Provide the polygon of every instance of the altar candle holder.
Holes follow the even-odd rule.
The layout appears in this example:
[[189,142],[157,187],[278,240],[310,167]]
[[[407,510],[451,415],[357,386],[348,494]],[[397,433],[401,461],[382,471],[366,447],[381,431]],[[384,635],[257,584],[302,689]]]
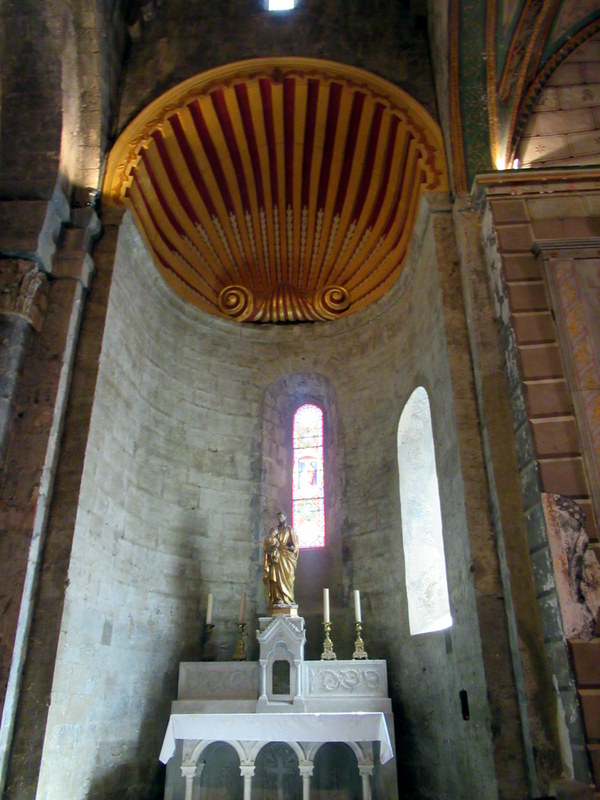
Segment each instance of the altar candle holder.
[[233,661],[246,661],[247,658],[244,639],[245,635],[245,631],[246,623],[238,623],[238,637],[236,645],[233,656]]
[[323,622],[323,626],[325,635],[323,646],[323,652],[321,656],[321,660],[337,660],[337,657],[333,649],[333,645],[332,641],[330,637],[331,626],[331,622],[327,621],[328,622]]
[[214,661],[215,657],[214,644],[212,640],[212,632],[214,628],[214,624],[207,623],[205,626],[202,660],[203,661]]
[[355,649],[352,657],[354,660],[363,659],[368,659],[368,655],[364,647],[364,643],[361,636],[362,628],[362,621],[356,621],[355,625],[357,637],[354,645]]

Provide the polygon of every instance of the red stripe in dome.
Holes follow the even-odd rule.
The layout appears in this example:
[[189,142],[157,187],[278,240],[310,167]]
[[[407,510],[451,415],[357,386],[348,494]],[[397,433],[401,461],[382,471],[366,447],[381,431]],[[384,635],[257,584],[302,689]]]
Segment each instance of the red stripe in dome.
[[[382,236],[387,236],[393,224],[401,198],[402,192],[405,187],[414,187],[414,172],[417,165],[418,158],[418,154],[414,153],[412,158],[408,160],[409,150],[409,146],[413,136],[409,136],[405,137],[401,162],[403,166],[403,171],[401,177],[396,186],[394,198],[392,202],[388,219],[382,231]],[[407,171],[411,171],[410,180],[407,180]]]
[[366,95],[361,92],[356,92],[353,97],[352,108],[349,121],[344,151],[344,155],[334,210],[334,215],[341,214],[346,196],[350,175],[353,164],[362,112]]
[[267,141],[267,148],[269,159],[272,202],[272,206],[279,206],[278,189],[276,148],[274,130],[271,82],[269,78],[260,78],[259,83],[263,107],[263,116]]
[[330,90],[326,123],[325,142],[324,140],[323,154],[317,199],[317,209],[323,209],[325,204],[333,155],[333,150],[339,113],[342,89],[341,83],[331,83]]
[[152,136],[155,143],[162,162],[174,192],[190,220],[194,225],[199,221],[186,193],[183,189],[177,173],[174,168],[161,131],[153,131]]
[[199,193],[210,217],[213,218],[217,216],[216,210],[197,163],[195,159],[178,115],[174,115],[169,120],[170,124],[174,131],[179,147],[195,186]]
[[248,191],[241,157],[235,136],[230,116],[226,104],[223,90],[218,90],[211,93],[211,99],[221,126],[222,130],[237,178],[243,209],[248,212],[250,211],[250,205]]
[[293,194],[294,152],[294,134],[295,78],[285,78],[283,84],[284,137],[285,188],[286,194],[286,208],[293,205]]
[[399,122],[398,118],[394,115],[388,134],[388,139],[386,147],[386,155],[384,161],[381,183],[377,197],[367,224],[367,228],[373,227],[379,215],[388,189],[390,178],[392,161]]
[[258,203],[259,207],[263,210],[265,204],[263,182],[258,149],[248,95],[247,84],[238,84],[234,87],[246,138],[256,186]]
[[357,221],[360,216],[362,210],[373,178],[373,169],[380,136],[383,117],[384,107],[382,103],[376,103],[371,125],[365,159],[360,183],[351,217],[351,222]]
[[[151,166],[146,152],[143,148],[140,153],[143,162],[148,176],[155,194],[169,222],[179,236],[184,236],[184,230],[175,216],[172,211],[169,202],[168,204]],[[141,187],[138,181],[138,186],[143,195]]]
[[310,194],[310,183],[314,144],[314,140],[319,94],[319,81],[316,79],[308,79],[308,86],[305,124],[302,172],[302,187],[301,202],[302,208],[307,208],[309,204]]
[[200,107],[200,103],[197,99],[189,106],[190,112],[203,147],[225,205],[228,214],[234,214],[235,211],[228,185],[225,176],[218,153]]

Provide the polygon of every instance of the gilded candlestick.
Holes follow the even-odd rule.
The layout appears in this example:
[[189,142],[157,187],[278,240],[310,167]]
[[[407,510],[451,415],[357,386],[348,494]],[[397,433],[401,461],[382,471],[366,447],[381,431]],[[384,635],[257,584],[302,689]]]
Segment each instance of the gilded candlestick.
[[368,655],[364,647],[364,643],[361,636],[362,628],[362,622],[356,620],[355,625],[357,635],[354,646],[355,648],[352,658],[355,659],[368,659]]
[[323,623],[325,635],[323,646],[323,652],[321,656],[321,660],[337,660],[337,657],[333,649],[333,645],[330,636],[331,626],[331,622],[327,621]]
[[238,661],[243,661],[247,660],[244,640],[246,623],[238,623],[238,637],[236,645],[233,656],[233,660]]
[[215,626],[208,622],[205,626],[202,661],[215,661],[214,645],[212,638],[212,632]]

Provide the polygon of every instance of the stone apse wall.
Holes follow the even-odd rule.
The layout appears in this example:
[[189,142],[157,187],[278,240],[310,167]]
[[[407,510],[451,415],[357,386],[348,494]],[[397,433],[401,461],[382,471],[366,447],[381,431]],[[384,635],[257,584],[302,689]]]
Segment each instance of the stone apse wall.
[[[258,577],[264,524],[278,509],[269,507],[264,478],[266,400],[283,379],[300,388],[328,387],[325,410],[335,414],[334,460],[339,470],[338,499],[328,534],[331,561],[320,566],[318,580],[331,581],[335,646],[340,658],[351,653],[349,592],[356,587],[362,590],[367,648],[371,656],[387,658],[396,713],[400,784],[407,797],[417,792],[457,798],[496,797],[493,743],[486,687],[490,645],[480,641],[478,607],[498,596],[488,528],[481,459],[450,216],[443,204],[431,213],[424,203],[406,275],[386,297],[365,311],[337,323],[284,327],[244,327],[209,317],[185,305],[165,287],[128,215],[120,233],[83,476],[39,787],[40,798],[109,798],[124,785],[148,797],[157,768],[157,756],[175,689],[178,661],[199,657],[202,614],[209,590],[214,594],[219,658],[229,658],[234,646],[236,612],[242,590],[248,593],[249,630],[265,605]],[[431,401],[453,628],[412,638],[408,631],[396,453],[397,425],[404,404],[417,385],[425,385]],[[299,570],[297,594],[301,614],[308,596],[309,656],[320,652],[312,576]],[[511,674],[502,649],[502,624],[494,632],[497,666]],[[505,765],[513,786],[521,780],[519,757]],[[468,690],[471,721],[462,720],[459,690]],[[505,708],[507,731],[515,712],[509,697]],[[469,537],[479,539],[472,554]]]
[[[157,276],[129,218],[120,233],[114,285],[110,288],[118,224],[103,210],[104,237],[93,253],[97,271],[82,320],[40,585],[13,744],[7,798],[34,798],[41,744],[46,738],[39,797],[95,798],[162,794],[156,759],[181,658],[197,658],[206,593],[215,593],[220,657],[227,658],[233,648],[235,614],[241,591],[249,592],[249,616],[263,609],[259,565],[260,541],[282,489],[268,471],[269,448],[281,447],[283,412],[295,395],[324,401],[331,453],[328,468],[328,550],[324,558],[305,558],[298,571],[298,597],[309,628],[309,657],[319,653],[319,588],[328,581],[333,591],[334,640],[339,656],[350,653],[352,625],[346,597],[353,586],[362,589],[369,654],[387,658],[396,713],[401,790],[408,796],[471,797],[484,791],[510,799],[528,794],[505,613],[509,592],[502,584],[496,548],[497,532],[503,527],[517,612],[512,648],[525,662],[519,696],[528,709],[539,773],[557,771],[551,752],[555,713],[542,654],[527,530],[523,530],[518,467],[525,479],[536,470],[528,443],[514,455],[508,402],[481,256],[479,217],[472,214],[470,243],[460,242],[463,288],[469,281],[473,305],[463,314],[450,211],[444,205],[419,221],[407,274],[385,300],[361,314],[330,326],[266,329],[239,328],[194,312],[171,295]],[[240,58],[297,53],[335,59],[366,68],[397,83],[436,113],[425,35],[397,2],[344,4],[304,1],[292,23],[267,17],[249,0],[237,3],[144,3],[145,22],[136,22],[119,113],[120,127],[160,92],[197,71]],[[58,257],[48,296],[48,317],[40,337],[27,330],[16,347],[21,358],[31,338],[37,340],[18,387],[19,359],[6,359],[11,388],[4,405],[19,411],[7,450],[14,480],[4,482],[8,555],[3,564],[7,594],[2,622],[8,648],[0,666],[6,677],[46,443],[50,433],[61,356],[86,250],[73,240],[81,232],[67,229]],[[432,406],[453,627],[448,633],[408,636],[396,451],[397,424],[404,404],[417,384],[426,386]],[[49,273],[60,225],[71,217],[66,206],[52,231],[50,211],[36,223],[37,198],[52,196],[59,159],[60,120],[44,116],[36,137],[20,136],[30,103],[19,101],[17,82],[49,86],[49,107],[59,108],[61,38],[49,49],[38,32],[35,59],[11,49],[10,81],[4,69],[2,122],[4,194],[1,249],[44,264]],[[89,132],[67,171],[84,201],[100,165],[99,147],[112,124],[124,35],[117,2],[102,2],[109,37],[94,36],[92,14],[83,15],[91,30],[64,49],[66,66],[76,64],[84,93],[66,86],[66,100],[83,97],[79,130]],[[508,228],[535,219],[532,205],[493,219],[504,230],[516,281],[538,279],[529,251],[532,239]],[[37,6],[29,1],[3,9],[15,24],[36,18]],[[563,646],[550,639],[554,673],[570,681]],[[109,85],[93,96],[96,65],[109,59]],[[536,447],[548,447],[548,421],[537,420]],[[96,377],[109,288],[112,294],[97,386]],[[458,691],[468,690],[471,720],[462,720]],[[500,509],[486,478],[494,465]],[[569,421],[559,429],[568,446],[572,427]],[[54,695],[46,732],[45,725],[51,687]],[[468,217],[457,201],[453,218]],[[560,623],[551,606],[544,620]],[[61,632],[54,686],[54,652]],[[540,520],[535,499],[528,517]]]

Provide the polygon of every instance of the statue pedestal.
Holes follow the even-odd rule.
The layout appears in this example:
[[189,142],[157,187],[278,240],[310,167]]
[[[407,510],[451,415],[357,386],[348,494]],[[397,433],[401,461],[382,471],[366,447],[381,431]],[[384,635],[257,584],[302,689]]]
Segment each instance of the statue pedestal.
[[[272,607],[271,612],[271,617],[279,616],[279,615],[291,617],[298,617],[298,604],[292,604],[294,605],[278,606],[276,605]],[[269,619],[267,618],[260,618],[263,619]]]

